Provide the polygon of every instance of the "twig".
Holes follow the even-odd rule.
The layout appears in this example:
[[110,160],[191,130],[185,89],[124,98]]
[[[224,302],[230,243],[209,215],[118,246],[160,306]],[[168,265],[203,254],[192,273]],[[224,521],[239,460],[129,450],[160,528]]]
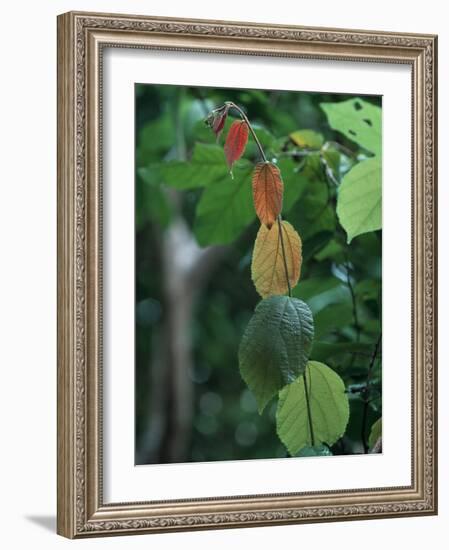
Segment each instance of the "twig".
[[[234,103],[229,101],[225,103],[229,108],[233,108],[238,111],[241,116],[247,125],[258,148],[261,156],[264,162],[268,162],[268,161],[262,146],[250,122],[243,110],[239,106]],[[279,239],[280,239],[283,262],[285,273],[289,297],[291,297],[292,293],[288,270],[287,260],[283,235],[282,218],[280,214],[277,219],[279,230]]]
[[303,375],[303,378],[306,403],[308,419],[310,433],[311,439],[311,447],[315,446],[315,440],[312,421],[311,410],[309,395],[307,387],[307,377],[306,379],[307,365]]
[[292,295],[291,285],[290,283],[287,263],[283,235],[282,220],[280,214],[277,219],[279,228],[279,234],[282,254],[285,273],[288,290],[289,297],[293,296]]
[[354,326],[356,330],[356,342],[358,343],[360,340],[360,336],[361,328],[359,323],[357,307],[355,292],[352,283],[349,272],[349,263],[350,262],[346,261],[346,273],[347,285],[349,289],[351,297],[352,305],[352,309],[354,322]]
[[268,161],[261,144],[249,120],[243,110],[239,106],[232,102],[226,102],[226,105],[237,110],[247,125],[259,150],[261,156],[264,162],[268,162]]
[[379,348],[381,344],[382,338],[382,332],[380,334],[374,348],[368,368],[367,372],[366,387],[364,392],[364,404],[362,417],[361,437],[365,455],[367,454],[369,449],[366,434],[366,427],[368,412],[369,401],[370,384],[371,380],[372,372],[378,353]]

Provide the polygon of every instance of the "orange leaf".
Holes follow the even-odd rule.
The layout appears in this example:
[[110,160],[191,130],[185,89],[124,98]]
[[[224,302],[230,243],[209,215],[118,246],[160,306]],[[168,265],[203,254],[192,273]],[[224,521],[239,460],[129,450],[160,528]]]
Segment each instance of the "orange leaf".
[[248,139],[248,126],[245,121],[241,120],[239,121],[234,121],[229,130],[224,147],[224,151],[229,168],[232,170],[233,163],[239,159],[243,155]]
[[269,227],[273,225],[282,209],[283,185],[280,172],[277,166],[271,163],[261,162],[256,165],[253,175],[252,182],[254,202],[257,215],[262,223]]
[[[286,263],[289,281],[292,288],[296,285],[299,279],[302,259],[302,246],[300,237],[291,224],[285,221],[275,223],[269,228],[262,224],[259,229],[255,243],[251,268],[253,281],[257,291],[263,298],[274,295],[282,295],[288,292],[287,278],[285,266]],[[283,240],[285,255],[285,264],[282,249]],[[282,241],[280,231],[282,227]]]

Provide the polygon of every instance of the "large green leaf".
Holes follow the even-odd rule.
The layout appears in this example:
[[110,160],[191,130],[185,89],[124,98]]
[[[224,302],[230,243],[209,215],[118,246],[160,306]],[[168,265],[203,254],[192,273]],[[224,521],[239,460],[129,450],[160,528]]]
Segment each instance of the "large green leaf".
[[321,103],[320,105],[327,116],[330,126],[375,155],[381,155],[382,144],[381,133],[381,108],[359,98],[355,98],[344,101],[335,103]]
[[[279,401],[276,415],[277,433],[291,455],[295,455],[305,447],[311,447],[323,444],[332,445],[344,434],[349,418],[349,406],[344,384],[342,380],[334,371],[324,364],[314,361],[309,361],[307,365],[305,375],[300,376],[296,381],[282,389],[279,394]],[[307,405],[304,379],[306,377],[309,400],[309,408]],[[312,442],[310,423],[313,431],[314,441]]]
[[382,195],[381,172],[381,163],[379,159],[373,158],[362,161],[358,164],[345,175],[339,188],[337,207],[337,213],[340,222],[347,234],[348,243],[358,235],[380,229],[382,225]]
[[258,404],[259,412],[262,412],[266,405],[277,392],[284,386],[291,383],[304,371],[311,348],[313,336],[313,319],[310,310],[306,304],[300,300],[283,296],[273,296],[260,301],[243,335],[240,346],[239,353],[240,372],[244,380],[255,396]]
[[223,148],[215,145],[197,143],[190,161],[171,161],[159,164],[159,169],[166,184],[179,189],[189,189],[207,186],[211,183],[228,176],[228,171],[224,157]]
[[194,232],[199,244],[203,246],[215,244],[231,244],[240,234],[255,218],[255,212],[253,203],[251,183],[251,165],[248,170],[234,170],[234,179],[227,173],[225,177],[212,183],[205,189],[197,206],[194,227]]

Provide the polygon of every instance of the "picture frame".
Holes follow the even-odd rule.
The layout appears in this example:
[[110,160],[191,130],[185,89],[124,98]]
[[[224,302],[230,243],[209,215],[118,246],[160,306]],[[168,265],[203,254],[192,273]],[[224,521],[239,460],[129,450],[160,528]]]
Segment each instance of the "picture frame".
[[[313,28],[277,25],[74,12],[58,16],[58,421],[58,459],[57,532],[69,538],[192,530],[428,515],[437,513],[437,74],[437,37],[432,35]],[[232,54],[250,58],[262,57],[401,65],[411,68],[411,228],[411,310],[402,313],[411,320],[411,384],[409,391],[411,402],[411,484],[399,486],[274,493],[266,492],[261,485],[260,493],[241,496],[219,494],[207,497],[154,499],[149,488],[147,499],[127,502],[104,502],[104,466],[103,425],[107,411],[103,408],[104,380],[103,327],[104,318],[103,221],[103,55],[106,48],[146,51],[199,52],[207,56]]]

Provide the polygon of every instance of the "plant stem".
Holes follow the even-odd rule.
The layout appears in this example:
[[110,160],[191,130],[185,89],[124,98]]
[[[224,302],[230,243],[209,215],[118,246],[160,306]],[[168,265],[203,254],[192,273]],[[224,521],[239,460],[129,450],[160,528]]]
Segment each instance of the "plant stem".
[[349,289],[351,297],[354,325],[356,332],[356,338],[357,344],[360,340],[360,333],[361,329],[358,317],[358,314],[356,298],[354,288],[352,284],[349,272],[349,262],[347,259],[345,268],[346,270],[347,285]]
[[283,236],[283,232],[282,221],[280,214],[277,219],[278,224],[279,228],[279,234],[282,254],[285,273],[288,290],[289,297],[292,297],[292,293],[291,286],[289,278],[288,268],[287,264],[285,248]]
[[311,414],[311,409],[309,395],[307,387],[307,379],[306,375],[307,369],[307,365],[303,375],[303,378],[306,403],[309,427],[311,439],[311,447],[315,446],[315,439],[314,435],[312,419]]
[[247,125],[259,150],[261,156],[264,162],[268,162],[268,161],[265,154],[261,144],[252,126],[243,110],[237,105],[235,103],[231,102],[226,102],[227,105],[231,108],[233,108],[237,110]]
[[[250,122],[243,110],[239,106],[234,103],[229,101],[225,103],[229,108],[233,108],[238,111],[241,116],[247,125],[257,146],[259,150],[260,155],[264,162],[269,162],[268,161],[262,146]],[[286,254],[284,240],[283,236],[282,219],[280,214],[277,219],[279,227],[279,235],[281,246],[281,250],[282,254],[285,273],[289,297],[291,297],[292,293],[288,270]]]
[[382,332],[380,334],[374,348],[369,364],[367,373],[366,386],[364,394],[364,406],[362,416],[362,421],[361,436],[364,452],[366,455],[369,449],[366,434],[369,399],[370,384],[371,380],[372,370],[374,366],[382,339]]

